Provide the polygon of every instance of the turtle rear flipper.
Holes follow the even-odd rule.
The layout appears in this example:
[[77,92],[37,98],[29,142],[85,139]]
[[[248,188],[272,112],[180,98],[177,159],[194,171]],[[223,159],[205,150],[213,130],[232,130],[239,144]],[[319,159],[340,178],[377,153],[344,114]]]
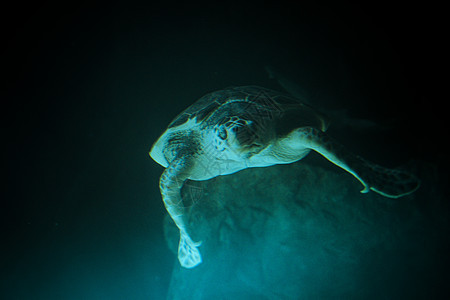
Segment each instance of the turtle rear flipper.
[[395,169],[390,169],[379,166],[351,153],[324,133],[314,128],[308,127],[303,127],[293,131],[287,138],[291,140],[290,145],[295,146],[297,143],[303,147],[307,147],[317,152],[336,165],[342,168],[351,174],[363,184],[364,188],[361,192],[366,194],[370,189],[384,196],[392,198],[398,198],[409,194],[415,191],[420,185],[420,181],[414,176],[404,171]]

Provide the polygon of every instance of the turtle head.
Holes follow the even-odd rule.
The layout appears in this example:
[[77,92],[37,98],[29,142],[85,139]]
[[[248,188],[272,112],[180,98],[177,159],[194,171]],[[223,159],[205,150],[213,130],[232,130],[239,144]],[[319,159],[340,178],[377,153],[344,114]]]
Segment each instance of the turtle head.
[[199,147],[198,138],[197,140],[196,135],[189,132],[174,132],[170,134],[165,134],[158,139],[153,145],[149,154],[154,161],[166,168],[175,158],[180,157],[187,157],[191,156],[198,151]]
[[243,119],[236,117],[232,117],[229,121],[224,124],[219,131],[219,137],[227,141],[227,143],[231,149],[241,157],[248,158],[264,149],[270,141],[270,130],[265,130],[254,121]]
[[156,162],[162,166],[166,168],[169,164],[169,163],[164,155],[163,150],[165,147],[166,142],[161,136],[153,145],[149,153],[150,157]]
[[199,150],[198,134],[194,133],[196,132],[195,128],[197,124],[196,118],[190,119],[180,125],[169,127],[158,139],[153,145],[149,153],[150,157],[165,168],[177,157],[192,155],[192,154]]

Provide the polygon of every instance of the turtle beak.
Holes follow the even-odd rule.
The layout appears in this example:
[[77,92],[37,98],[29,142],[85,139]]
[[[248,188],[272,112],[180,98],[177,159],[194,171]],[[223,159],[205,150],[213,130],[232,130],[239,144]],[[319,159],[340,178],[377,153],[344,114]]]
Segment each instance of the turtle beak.
[[168,163],[163,153],[162,149],[164,149],[163,145],[164,143],[160,138],[154,143],[149,153],[149,156],[156,162],[162,166],[166,168],[168,165]]

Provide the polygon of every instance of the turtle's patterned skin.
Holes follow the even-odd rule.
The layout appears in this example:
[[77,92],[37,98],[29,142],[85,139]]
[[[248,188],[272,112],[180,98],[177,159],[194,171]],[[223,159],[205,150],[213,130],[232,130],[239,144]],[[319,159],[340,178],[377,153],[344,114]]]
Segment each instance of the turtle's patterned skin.
[[402,171],[383,168],[352,154],[339,144],[325,134],[329,122],[323,115],[312,108],[285,94],[254,86],[230,88],[207,94],[185,110],[169,124],[168,128],[153,146],[150,155],[157,162],[166,168],[160,179],[160,188],[165,207],[180,230],[179,261],[183,267],[191,268],[201,263],[201,255],[197,248],[200,244],[191,240],[185,220],[185,210],[180,192],[185,180],[205,180],[221,175],[231,174],[240,170],[252,167],[265,167],[270,165],[291,163],[299,160],[313,150],[321,154],[330,161],[348,172],[361,182],[364,187],[362,192],[374,191],[386,197],[397,198],[411,193],[418,188],[419,182],[414,176]]

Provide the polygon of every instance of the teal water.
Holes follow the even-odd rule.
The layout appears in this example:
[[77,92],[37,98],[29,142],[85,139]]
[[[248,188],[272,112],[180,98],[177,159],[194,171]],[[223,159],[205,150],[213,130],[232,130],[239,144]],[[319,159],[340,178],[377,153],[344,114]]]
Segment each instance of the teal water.
[[[4,25],[5,75],[3,122],[7,179],[1,209],[4,235],[1,260],[0,299],[182,299],[180,294],[195,299],[257,299],[361,297],[394,299],[443,295],[447,290],[449,202],[445,195],[447,162],[443,137],[444,112],[439,104],[442,97],[434,95],[437,83],[434,78],[438,47],[429,47],[439,34],[427,8],[411,7],[408,15],[398,6],[389,9],[344,6],[300,7],[278,4],[158,5],[154,3],[105,3],[64,5],[48,2],[30,7],[13,7],[10,12],[16,18]],[[372,195],[360,200],[359,185],[315,156],[291,166],[280,166],[270,170],[248,170],[243,174],[193,185],[208,193],[196,202],[199,234],[210,238],[204,240],[205,262],[191,273],[178,267],[173,250],[173,238],[158,188],[158,179],[163,169],[147,156],[151,146],[174,116],[206,93],[233,85],[255,84],[278,90],[283,88],[265,72],[268,65],[275,67],[300,85],[312,102],[335,109],[347,109],[350,115],[375,121],[386,128],[372,131],[329,131],[340,141],[366,158],[389,167],[407,165],[423,179],[422,187],[413,197],[392,202]],[[262,196],[271,208],[269,216],[257,205],[247,207]],[[282,193],[284,206],[277,206],[277,193]],[[419,12],[428,22],[418,22],[414,15]],[[209,228],[218,228],[223,223],[220,237]],[[253,220],[261,225],[244,230]],[[286,214],[291,213],[285,224],[278,219]],[[305,202],[297,191],[308,191]],[[265,252],[252,256],[257,247]],[[267,258],[274,258],[274,264],[267,264]],[[235,210],[237,204],[246,208]]]

